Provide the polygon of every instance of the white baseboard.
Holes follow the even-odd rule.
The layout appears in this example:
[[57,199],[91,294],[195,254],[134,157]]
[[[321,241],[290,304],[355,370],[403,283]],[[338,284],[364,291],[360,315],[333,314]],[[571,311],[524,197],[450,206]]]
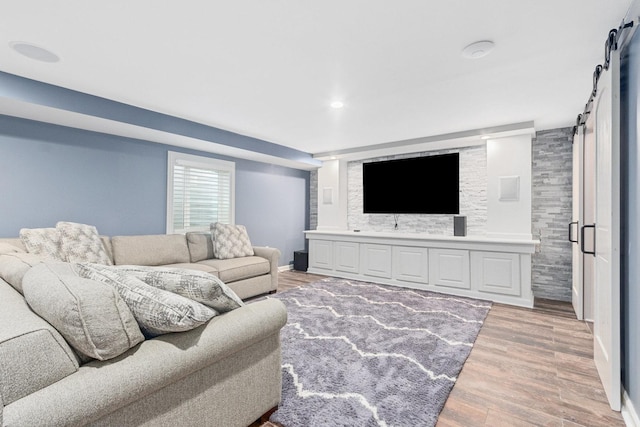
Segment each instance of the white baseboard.
[[638,413],[634,407],[632,402],[627,392],[623,388],[622,405],[621,413],[627,427],[640,427],[640,418]]
[[292,264],[288,264],[290,265],[280,266],[278,267],[278,271],[281,272],[293,270],[293,266]]

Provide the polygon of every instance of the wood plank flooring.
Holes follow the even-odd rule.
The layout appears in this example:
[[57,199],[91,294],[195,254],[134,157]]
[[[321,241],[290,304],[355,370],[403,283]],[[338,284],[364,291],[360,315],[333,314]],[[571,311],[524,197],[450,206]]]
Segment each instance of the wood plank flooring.
[[[528,309],[499,304],[494,304],[488,315],[471,352],[438,420],[438,427],[509,426],[557,426],[572,427],[625,426],[620,413],[610,410],[593,361],[593,336],[588,324],[575,319],[569,304],[546,300],[536,300],[536,308]],[[319,280],[325,277],[294,271],[280,273],[278,292]],[[260,425],[267,427],[275,425],[268,422]]]

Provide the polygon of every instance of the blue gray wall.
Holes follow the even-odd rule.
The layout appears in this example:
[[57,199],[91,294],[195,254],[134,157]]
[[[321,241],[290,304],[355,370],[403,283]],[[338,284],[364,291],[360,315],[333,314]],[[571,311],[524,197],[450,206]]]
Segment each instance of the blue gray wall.
[[293,251],[305,248],[303,230],[308,228],[309,184],[309,172],[168,146],[150,142],[91,132],[0,115],[0,237],[15,237],[21,227],[50,227],[60,220],[81,222],[95,225],[101,234],[112,235],[141,234],[164,234],[166,229],[166,204],[167,152],[171,150],[236,161],[236,223],[246,225],[253,244],[277,247],[282,251],[281,266],[292,262]]
[[621,142],[622,174],[621,205],[622,217],[621,265],[622,349],[622,382],[636,410],[640,411],[640,335],[638,330],[640,326],[640,200],[638,193],[640,189],[640,153],[638,146],[640,119],[638,107],[640,103],[639,87],[640,83],[640,31],[636,31],[632,41],[622,52],[621,83],[622,123]]

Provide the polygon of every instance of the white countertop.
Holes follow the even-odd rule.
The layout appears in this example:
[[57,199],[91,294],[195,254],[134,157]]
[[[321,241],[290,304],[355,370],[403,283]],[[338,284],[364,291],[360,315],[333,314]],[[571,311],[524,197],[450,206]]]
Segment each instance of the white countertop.
[[380,244],[392,244],[399,245],[465,249],[503,252],[534,253],[536,246],[540,244],[540,240],[526,239],[490,237],[479,235],[464,236],[438,235],[423,233],[389,232],[341,230],[306,230],[305,234],[307,239],[316,240],[350,241],[363,243]]

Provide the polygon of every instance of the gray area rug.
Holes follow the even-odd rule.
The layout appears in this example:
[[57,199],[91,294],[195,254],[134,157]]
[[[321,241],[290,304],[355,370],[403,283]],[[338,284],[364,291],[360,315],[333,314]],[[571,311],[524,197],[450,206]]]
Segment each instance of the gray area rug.
[[434,425],[471,349],[484,320],[491,306],[490,302],[450,296],[443,294],[341,279],[331,278],[271,296],[284,302],[288,310],[288,322],[281,332],[282,345],[283,397],[281,404],[269,420],[287,427],[336,426],[430,426]]

